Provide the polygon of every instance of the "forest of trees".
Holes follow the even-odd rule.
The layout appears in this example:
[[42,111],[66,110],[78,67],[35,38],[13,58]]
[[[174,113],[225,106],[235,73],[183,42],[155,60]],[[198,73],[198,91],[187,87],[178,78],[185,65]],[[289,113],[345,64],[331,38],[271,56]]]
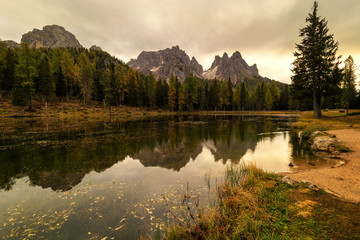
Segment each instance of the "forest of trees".
[[166,109],[174,111],[221,110],[285,110],[289,108],[289,91],[287,85],[283,84],[279,85],[274,81],[250,80],[233,84],[230,79],[225,81],[200,79],[191,74],[180,82],[172,73],[169,81],[155,79],[151,73],[147,75],[138,72],[105,52],[80,48],[30,48],[27,44],[23,43],[20,48],[15,49],[7,48],[5,44],[0,41],[0,93],[2,98],[12,100],[13,105],[27,106],[32,109],[33,101],[42,102],[46,109],[48,101],[55,102],[61,101],[68,102],[74,100],[81,100],[84,105],[94,102],[104,103],[104,106],[117,106],[122,105],[134,107],[145,107],[153,109]]

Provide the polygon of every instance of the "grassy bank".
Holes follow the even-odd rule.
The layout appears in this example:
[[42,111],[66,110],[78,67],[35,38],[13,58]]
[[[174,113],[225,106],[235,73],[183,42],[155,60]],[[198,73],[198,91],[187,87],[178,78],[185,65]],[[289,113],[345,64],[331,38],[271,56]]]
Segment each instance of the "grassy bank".
[[345,113],[338,110],[323,111],[323,117],[319,119],[313,118],[313,112],[311,111],[304,112],[300,115],[298,120],[294,127],[296,129],[318,130],[322,131],[339,129],[354,128],[360,128],[360,110],[350,110],[348,115]]
[[101,119],[108,118],[110,115],[114,118],[143,117],[141,116],[165,116],[183,114],[212,115],[263,115],[282,116],[298,114],[300,112],[282,111],[207,111],[185,112],[170,111],[165,109],[152,109],[136,107],[119,106],[105,107],[103,104],[94,102],[84,106],[81,101],[76,101],[74,100],[70,102],[49,102],[46,110],[44,103],[33,101],[33,108],[30,112],[28,106],[23,107],[19,106],[14,106],[8,101],[0,102],[0,117],[5,118],[36,117],[67,119],[89,118],[94,119]]
[[68,103],[64,102],[49,103],[46,110],[45,107],[42,103],[38,102],[34,102],[34,106],[31,112],[28,107],[14,106],[9,102],[0,102],[0,117],[5,118],[34,117],[42,117],[47,118],[52,117],[62,119],[71,119],[84,118],[99,119],[108,118],[110,115],[115,118],[141,117],[144,116],[158,116],[175,115],[178,113],[164,110],[151,110],[144,108],[122,106],[108,107],[104,107],[102,104],[94,103],[84,106],[81,101],[72,101]]
[[227,170],[225,180],[217,189],[217,204],[207,213],[196,217],[195,221],[192,225],[187,227],[176,225],[170,226],[164,239],[360,239],[360,217],[358,213],[360,209],[360,205],[341,201],[320,190],[314,190],[305,185],[298,185],[294,187],[282,182],[279,175],[266,173],[253,166]]

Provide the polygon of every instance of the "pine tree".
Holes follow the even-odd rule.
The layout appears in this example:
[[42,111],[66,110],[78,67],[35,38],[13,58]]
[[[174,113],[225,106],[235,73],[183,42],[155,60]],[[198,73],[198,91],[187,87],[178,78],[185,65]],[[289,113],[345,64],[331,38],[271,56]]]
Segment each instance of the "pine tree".
[[188,111],[193,111],[195,106],[197,105],[197,100],[198,100],[197,96],[198,92],[198,81],[195,75],[194,77],[193,74],[191,74],[187,77],[186,77],[182,85],[184,89],[185,93],[185,104]]
[[344,98],[346,105],[347,110],[346,113],[348,115],[349,108],[352,101],[353,102],[356,98],[356,90],[355,83],[356,77],[355,72],[357,68],[357,67],[351,55],[345,60],[344,72],[343,85]]
[[156,81],[152,73],[149,73],[146,80],[146,93],[148,100],[148,105],[152,108],[154,108],[156,104]]
[[272,108],[272,104],[273,105],[271,92],[269,88],[265,88],[264,104],[264,105],[265,110],[269,110]]
[[246,106],[246,99],[248,98],[246,89],[245,84],[246,83],[242,82],[241,87],[240,102],[240,106],[242,111],[244,111]]
[[130,68],[129,68],[126,75],[127,81],[127,101],[130,107],[131,106],[139,106],[140,102],[139,100],[140,96],[140,89],[139,80],[137,75],[134,69]]
[[19,55],[18,63],[15,68],[15,74],[18,79],[13,90],[13,101],[14,105],[24,105],[29,101],[29,109],[32,110],[32,103],[33,95],[35,91],[34,84],[34,79],[37,75],[36,64],[34,56],[34,50],[30,48],[27,43],[22,43]]
[[241,110],[241,85],[239,84],[237,84],[234,91],[233,101],[234,107],[235,108],[238,110]]
[[262,111],[264,99],[263,98],[263,86],[265,85],[258,83],[260,82],[258,82],[255,89],[253,95],[254,93],[254,97],[256,108],[256,110],[260,111],[261,109]]
[[124,67],[120,64],[116,64],[115,67],[115,88],[117,92],[118,99],[118,103],[120,106],[124,102],[126,90],[125,85],[125,72]]
[[272,109],[273,109],[277,110],[279,107],[280,96],[280,92],[278,87],[276,83],[273,80],[270,85],[270,91],[272,99]]
[[329,87],[329,82],[327,81],[331,76],[332,69],[335,66],[336,54],[338,47],[338,43],[333,40],[333,35],[328,33],[327,21],[323,18],[320,18],[317,13],[318,9],[318,2],[315,0],[312,11],[306,19],[307,26],[300,30],[300,36],[302,39],[300,43],[295,45],[297,50],[294,54],[296,59],[293,63],[294,68],[291,70],[293,71],[292,82],[294,91],[302,91],[305,89],[311,92],[313,101],[314,118],[321,118],[321,97],[326,94]]
[[184,84],[182,85],[181,86],[179,90],[179,97],[178,101],[179,109],[180,112],[184,111],[184,109],[186,105],[186,92]]
[[289,108],[289,96],[288,85],[285,85],[285,87],[283,91],[281,92],[280,97],[279,109],[282,110],[288,110]]
[[38,81],[38,90],[42,100],[45,105],[45,109],[47,110],[47,104],[50,98],[54,95],[55,91],[55,87],[52,78],[50,70],[50,66],[48,58],[44,53],[41,57],[39,68]]
[[175,78],[173,73],[171,73],[169,83],[168,101],[168,104],[171,111],[174,111],[176,108],[177,99],[176,82]]
[[17,56],[15,50],[9,48],[7,49],[6,64],[7,64],[5,69],[4,72],[4,80],[6,80],[2,82],[2,88],[5,92],[10,93],[14,85],[15,81],[15,67],[17,63]]
[[115,85],[115,83],[112,71],[108,68],[106,68],[102,73],[100,84],[103,86],[104,90],[104,97],[103,101],[108,105],[110,109],[110,114],[111,112],[111,106],[116,104],[117,100]]

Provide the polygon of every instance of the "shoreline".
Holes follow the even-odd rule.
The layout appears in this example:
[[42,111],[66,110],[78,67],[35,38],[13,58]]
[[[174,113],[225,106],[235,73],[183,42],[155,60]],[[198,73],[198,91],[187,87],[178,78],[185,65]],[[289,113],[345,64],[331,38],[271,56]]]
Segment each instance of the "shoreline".
[[[302,130],[313,130],[318,128],[330,135],[334,135],[341,145],[350,149],[350,152],[343,153],[339,154],[340,160],[344,161],[344,164],[334,167],[325,167],[314,169],[309,169],[304,171],[281,173],[282,176],[287,176],[292,180],[298,182],[302,182],[306,181],[328,192],[342,200],[355,203],[360,203],[360,141],[359,116],[327,116],[323,119],[313,119],[308,116],[301,116],[294,127],[305,124]],[[328,151],[327,154],[331,154]]]

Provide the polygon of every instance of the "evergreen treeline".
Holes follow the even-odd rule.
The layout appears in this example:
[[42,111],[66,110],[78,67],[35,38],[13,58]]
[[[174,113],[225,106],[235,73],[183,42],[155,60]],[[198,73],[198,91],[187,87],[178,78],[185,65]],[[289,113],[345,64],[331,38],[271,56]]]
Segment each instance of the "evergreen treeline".
[[169,82],[162,80],[156,80],[151,73],[147,75],[138,72],[105,52],[80,48],[44,48],[34,49],[23,43],[19,49],[8,49],[5,44],[0,41],[0,90],[3,97],[11,98],[14,105],[27,106],[31,109],[33,100],[42,101],[47,108],[47,101],[69,101],[73,99],[81,99],[86,106],[90,101],[103,102],[108,106],[123,105],[135,107],[161,108],[176,111],[213,110],[283,110],[288,109],[289,94],[287,86],[280,91],[275,81],[266,82],[261,80],[247,81],[233,85],[231,81],[207,80],[200,79],[190,74],[182,83],[171,74]]

